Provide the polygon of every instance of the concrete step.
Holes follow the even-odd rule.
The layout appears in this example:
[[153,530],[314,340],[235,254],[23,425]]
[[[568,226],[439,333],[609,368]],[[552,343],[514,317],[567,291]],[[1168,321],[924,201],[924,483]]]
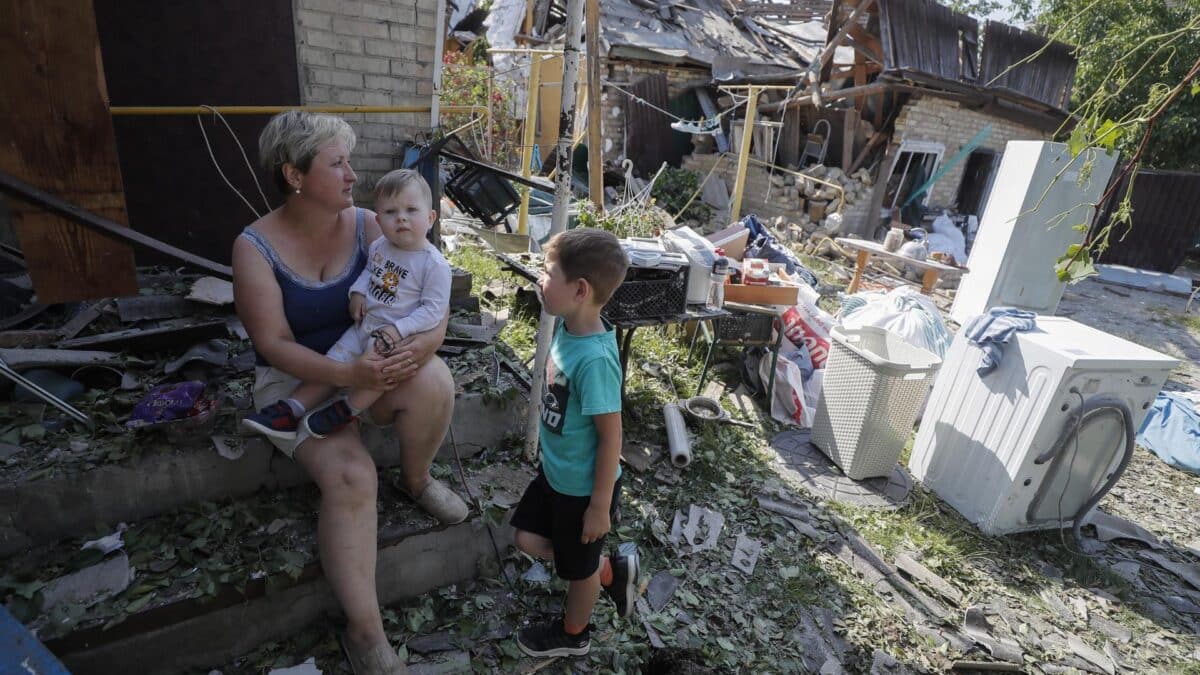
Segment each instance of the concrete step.
[[[97,527],[114,527],[117,523],[138,521],[197,502],[249,495],[260,489],[277,490],[308,483],[308,478],[296,463],[276,452],[268,442],[255,436],[243,439],[241,457],[232,460],[219,456],[210,437],[202,436],[181,443],[145,442],[144,446],[115,462],[96,466],[63,463],[63,469],[29,480],[11,466],[0,463],[0,557],[10,556],[30,547],[96,532]],[[526,401],[520,396],[490,402],[480,393],[463,393],[457,398],[452,423],[453,437],[462,456],[469,457],[488,447],[498,447],[507,435],[522,431]],[[393,430],[366,426],[363,437],[379,468],[393,467],[400,461]],[[449,433],[440,451],[439,458],[454,457]]]
[[[317,562],[315,538],[317,491],[311,484],[276,492],[261,492],[231,500],[202,502],[136,522],[124,532],[124,551],[108,554],[104,564],[123,564],[126,555],[133,578],[126,590],[85,608],[86,603],[65,603],[58,609],[34,609],[50,591],[45,588],[23,605],[24,617],[40,638],[76,675],[123,672],[162,674],[221,666],[264,642],[285,638],[339,608]],[[465,523],[441,527],[396,490],[399,469],[381,471],[377,576],[379,598],[385,606],[439,587],[476,577],[484,567],[493,572],[499,568],[489,531],[490,527],[503,556],[512,537],[506,526],[489,526],[475,509]],[[6,561],[6,575],[22,583],[49,582],[81,569],[93,568],[102,556],[98,552],[81,550],[82,538],[29,550]],[[532,475],[532,469],[515,460],[511,452],[496,451],[484,459],[464,460],[465,474],[475,494],[492,503],[511,504]],[[460,495],[466,495],[455,464],[437,471]],[[9,606],[21,611],[19,596],[9,596]]]

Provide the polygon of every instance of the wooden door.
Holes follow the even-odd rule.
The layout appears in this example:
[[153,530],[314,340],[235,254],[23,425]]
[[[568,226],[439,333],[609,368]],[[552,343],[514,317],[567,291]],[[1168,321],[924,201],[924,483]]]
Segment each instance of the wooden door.
[[[90,0],[6,0],[0,3],[0,82],[4,82],[4,92],[0,97],[0,165],[2,171],[113,221],[128,224],[113,127],[109,114],[93,5]],[[129,246],[13,199],[12,206],[14,224],[39,301],[44,304],[137,294],[133,252]]]

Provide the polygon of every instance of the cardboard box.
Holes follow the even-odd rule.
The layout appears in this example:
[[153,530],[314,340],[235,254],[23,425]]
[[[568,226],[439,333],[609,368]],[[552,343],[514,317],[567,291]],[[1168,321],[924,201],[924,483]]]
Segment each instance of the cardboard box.
[[799,287],[791,284],[765,285],[726,284],[724,288],[724,301],[747,304],[766,305],[780,305],[791,306],[796,305],[798,301]]
[[743,258],[750,231],[739,222],[705,237],[716,247],[722,248],[728,258],[739,261]]

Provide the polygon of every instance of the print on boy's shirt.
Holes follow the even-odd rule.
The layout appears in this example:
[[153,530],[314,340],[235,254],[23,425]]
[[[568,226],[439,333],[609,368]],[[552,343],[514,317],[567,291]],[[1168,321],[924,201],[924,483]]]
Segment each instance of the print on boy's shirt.
[[543,392],[543,401],[542,422],[551,432],[561,435],[563,430],[564,421],[569,399],[569,383],[555,362],[552,355],[547,360],[545,382]]
[[377,252],[372,261],[370,275],[369,293],[376,301],[387,304],[393,304],[396,299],[396,289],[400,281],[409,277],[410,271],[390,260],[386,260]]

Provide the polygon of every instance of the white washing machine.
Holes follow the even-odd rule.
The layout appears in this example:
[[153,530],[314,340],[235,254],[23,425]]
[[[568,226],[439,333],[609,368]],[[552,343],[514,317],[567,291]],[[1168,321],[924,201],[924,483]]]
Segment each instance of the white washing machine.
[[1085,505],[1089,510],[1121,475],[1132,452],[1131,439],[1177,360],[1062,317],[1040,316],[1035,331],[1016,333],[1003,348],[1003,360],[993,372],[982,376],[976,373],[983,351],[958,332],[937,377],[909,460],[910,473],[988,535],[1068,526]]
[[972,318],[996,306],[1011,306],[1049,315],[1055,313],[1065,287],[1055,274],[1055,261],[1073,245],[1083,241],[1086,232],[1075,229],[1076,225],[1090,223],[1098,200],[1106,187],[1116,163],[1115,155],[1089,148],[1073,159],[1066,144],[1038,141],[1009,141],[1006,146],[966,264],[969,270],[961,279],[950,314],[955,321],[964,325]]

